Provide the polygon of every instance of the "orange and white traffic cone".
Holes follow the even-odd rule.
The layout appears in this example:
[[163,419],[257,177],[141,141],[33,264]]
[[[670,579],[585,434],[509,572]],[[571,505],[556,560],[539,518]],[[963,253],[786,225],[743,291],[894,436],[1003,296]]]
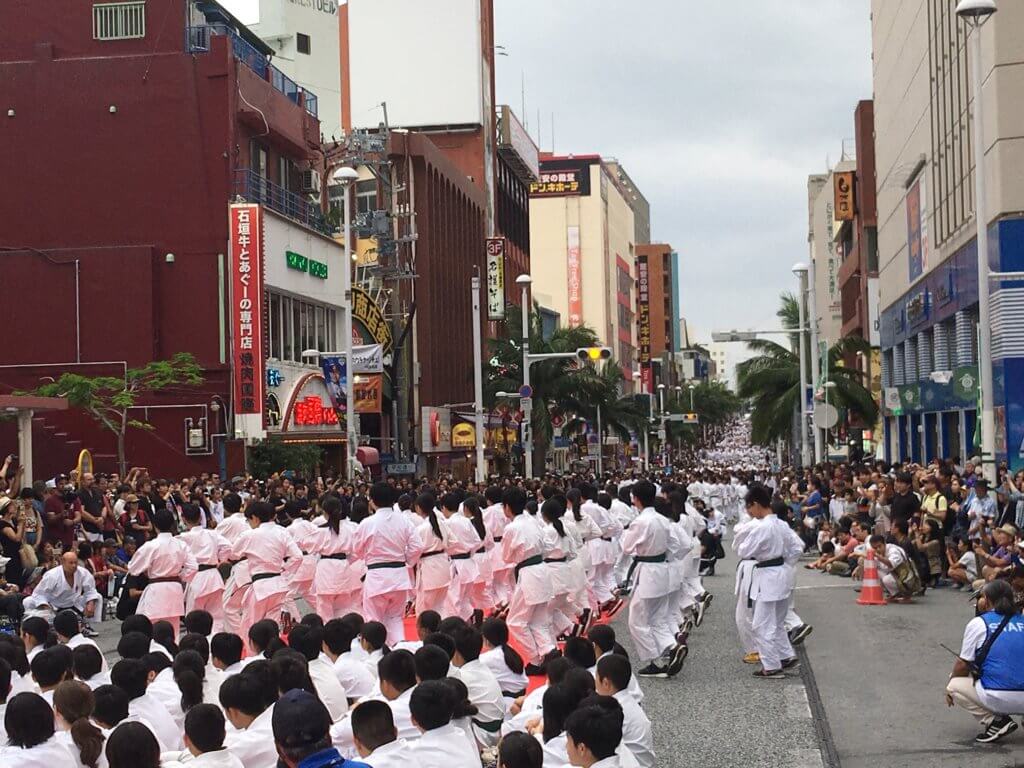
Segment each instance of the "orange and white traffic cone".
[[863,576],[862,589],[856,604],[863,605],[885,605],[886,603],[878,573],[874,550],[868,544],[863,565]]

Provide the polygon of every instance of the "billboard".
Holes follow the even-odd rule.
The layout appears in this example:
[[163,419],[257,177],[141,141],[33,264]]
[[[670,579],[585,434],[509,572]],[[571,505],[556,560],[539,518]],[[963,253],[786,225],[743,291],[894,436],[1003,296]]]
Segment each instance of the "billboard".
[[[480,4],[479,0],[446,0],[442,3],[419,0],[348,0],[348,81],[351,85],[350,105],[353,128],[377,128],[384,118],[380,105],[386,102],[388,123],[392,127],[484,125],[484,90],[490,88],[490,81],[484,81]],[[387,37],[387,56],[381,56],[381,34]],[[423,44],[425,32],[429,37],[429,44]]]
[[907,233],[908,243],[909,279],[913,281],[927,271],[928,265],[927,204],[925,180],[922,174],[908,189],[906,199]]
[[856,212],[854,192],[854,173],[850,171],[834,173],[834,205],[836,221],[853,221]]
[[590,173],[591,160],[560,159],[542,162],[538,179],[530,184],[530,197],[540,197],[589,196],[591,192]]
[[229,208],[229,242],[231,283],[231,305],[230,309],[234,414],[259,414],[263,413],[264,387],[263,312],[264,281],[263,270],[263,238],[262,209],[256,204],[231,204]]
[[638,285],[637,314],[639,354],[639,361],[642,366],[649,366],[651,362],[651,343],[650,302],[649,297],[650,289],[648,256],[638,254],[636,258]]
[[506,239],[500,237],[486,238],[486,296],[488,320],[503,320],[505,316],[505,259]]
[[582,270],[579,226],[568,226],[567,231],[567,276],[568,298],[568,327],[577,327],[583,324],[582,281]]

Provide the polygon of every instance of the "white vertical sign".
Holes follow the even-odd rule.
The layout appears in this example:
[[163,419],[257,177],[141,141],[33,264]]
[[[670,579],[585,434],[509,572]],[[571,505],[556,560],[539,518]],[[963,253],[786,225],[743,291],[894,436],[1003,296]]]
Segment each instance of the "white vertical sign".
[[505,238],[486,238],[486,267],[487,305],[488,321],[503,320],[505,316],[505,254],[506,242]]

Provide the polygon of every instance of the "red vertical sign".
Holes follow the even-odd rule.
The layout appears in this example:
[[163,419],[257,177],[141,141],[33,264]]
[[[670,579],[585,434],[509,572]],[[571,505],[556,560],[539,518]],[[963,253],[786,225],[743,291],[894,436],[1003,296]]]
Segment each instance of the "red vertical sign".
[[568,226],[567,231],[567,272],[568,294],[568,327],[577,327],[583,324],[582,272],[580,234],[580,226]]
[[639,358],[643,390],[647,392],[653,392],[653,383],[651,359],[651,342],[649,265],[647,255],[637,255],[636,260],[638,283],[637,318],[638,328]]
[[263,412],[264,391],[263,318],[263,235],[262,210],[258,204],[232,204],[229,209],[230,229],[229,240],[231,280],[231,328],[234,410],[235,414],[258,414]]

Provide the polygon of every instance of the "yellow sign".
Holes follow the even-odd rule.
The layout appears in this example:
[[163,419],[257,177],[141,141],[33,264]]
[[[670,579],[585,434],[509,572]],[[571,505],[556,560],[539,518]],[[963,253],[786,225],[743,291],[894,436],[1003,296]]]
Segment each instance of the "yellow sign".
[[360,374],[355,377],[354,399],[355,411],[360,414],[380,414],[382,410],[383,378],[381,374],[374,374],[370,375]]
[[476,439],[476,431],[474,425],[466,423],[460,423],[452,426],[451,433],[451,442],[452,448],[471,448],[475,447]]
[[80,484],[83,475],[93,473],[93,460],[89,450],[84,449],[79,453],[77,464],[75,469],[76,475],[75,481]]
[[358,238],[356,245],[356,257],[355,262],[358,267],[375,265],[379,262],[377,247],[378,249],[378,242],[376,238]]
[[853,171],[834,173],[834,217],[836,221],[852,221],[855,215],[854,176]]
[[367,292],[359,288],[352,288],[352,306],[353,320],[364,328],[368,337],[366,341],[370,343],[377,343],[382,345],[384,354],[390,353],[393,343],[391,328],[380,307],[370,296]]

